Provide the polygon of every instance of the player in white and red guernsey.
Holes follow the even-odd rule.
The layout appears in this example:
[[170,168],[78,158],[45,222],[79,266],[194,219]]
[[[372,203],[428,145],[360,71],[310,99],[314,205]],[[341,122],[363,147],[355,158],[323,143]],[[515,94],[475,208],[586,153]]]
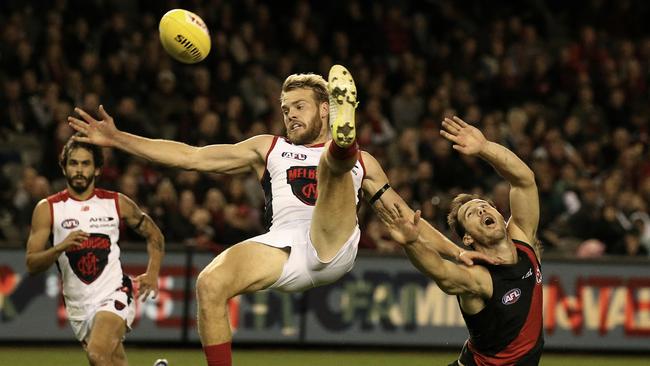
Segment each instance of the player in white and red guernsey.
[[[55,261],[62,278],[65,306],[75,335],[84,347],[91,365],[128,365],[122,341],[135,316],[135,306],[131,279],[123,273],[120,260],[120,249],[118,245],[120,223],[125,223],[146,238],[149,260],[146,272],[135,279],[142,299],[158,293],[158,276],[164,251],[164,239],[161,232],[149,217],[141,211],[133,201],[120,193],[95,188],[95,179],[99,176],[103,161],[102,153],[99,147],[69,139],[61,154],[60,163],[67,181],[66,189],[39,202],[34,211],[31,230],[27,245],[26,261],[29,272],[35,273],[47,270]],[[49,236],[54,240],[49,245]]]
[[[75,109],[84,120],[69,116],[69,125],[89,137],[79,140],[103,146],[114,147],[158,163],[192,170],[230,174],[253,172],[259,177],[266,194],[266,216],[269,232],[235,245],[222,253],[202,271],[197,280],[198,316],[199,332],[209,366],[231,366],[231,335],[226,304],[229,299],[239,294],[270,288],[286,291],[300,291],[333,282],[351,270],[355,259],[360,235],[356,214],[359,192],[363,191],[374,209],[382,216],[397,203],[403,204],[403,200],[390,188],[386,175],[373,157],[357,148],[354,112],[357,105],[356,87],[348,70],[336,64],[330,71],[328,82],[316,74],[295,74],[288,77],[282,87],[281,102],[287,138],[262,134],[236,144],[211,145],[199,148],[173,141],[149,139],[119,131],[113,120],[100,105],[99,111],[102,121],[98,121],[79,108]],[[457,257],[460,250],[451,243],[439,249],[448,256]],[[434,229],[423,222],[423,231]],[[471,261],[472,254],[462,260]]]

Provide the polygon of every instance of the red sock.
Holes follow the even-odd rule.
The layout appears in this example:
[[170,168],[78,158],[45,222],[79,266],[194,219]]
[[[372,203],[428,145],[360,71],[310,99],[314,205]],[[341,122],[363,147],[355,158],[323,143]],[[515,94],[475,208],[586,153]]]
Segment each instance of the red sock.
[[353,144],[346,148],[343,148],[337,145],[336,143],[332,142],[329,147],[329,152],[332,157],[337,160],[347,160],[351,158],[356,156],[358,152],[358,145],[356,141]]
[[231,347],[231,342],[227,342],[221,344],[206,346],[202,347],[204,351],[208,365],[209,366],[232,366]]

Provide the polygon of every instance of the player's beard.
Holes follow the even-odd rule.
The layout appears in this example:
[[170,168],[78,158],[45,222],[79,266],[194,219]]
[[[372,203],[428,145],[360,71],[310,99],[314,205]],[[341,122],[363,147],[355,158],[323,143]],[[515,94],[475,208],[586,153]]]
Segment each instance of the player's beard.
[[311,120],[311,122],[302,133],[298,134],[294,134],[287,132],[287,136],[291,143],[298,145],[303,145],[313,143],[317,139],[320,134],[322,127],[322,121],[319,115],[317,113]]
[[[93,175],[87,177],[80,174],[71,177],[65,176],[69,187],[78,194],[83,194],[87,190],[90,185],[94,183],[95,176]],[[84,178],[81,180],[76,178]]]

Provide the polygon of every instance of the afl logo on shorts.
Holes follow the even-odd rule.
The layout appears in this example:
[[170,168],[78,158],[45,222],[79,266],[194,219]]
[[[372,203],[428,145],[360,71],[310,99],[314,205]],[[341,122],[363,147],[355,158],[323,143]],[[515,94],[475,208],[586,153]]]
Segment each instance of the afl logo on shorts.
[[62,221],[61,226],[65,229],[73,229],[79,226],[79,221],[73,218],[72,218]]
[[510,290],[502,297],[502,303],[505,305],[509,305],[513,304],[517,302],[521,296],[521,291],[519,288],[515,288]]

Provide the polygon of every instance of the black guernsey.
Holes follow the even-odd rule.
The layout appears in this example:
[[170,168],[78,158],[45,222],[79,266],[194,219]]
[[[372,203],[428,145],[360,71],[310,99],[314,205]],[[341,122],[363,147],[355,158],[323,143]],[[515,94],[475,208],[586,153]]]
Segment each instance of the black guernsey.
[[542,306],[542,275],[540,263],[532,247],[524,242],[513,240],[517,250],[518,262],[512,265],[485,265],[491,275],[493,286],[493,294],[481,311],[474,315],[470,315],[461,310],[470,335],[460,355],[460,364],[467,366],[507,365],[524,366],[538,365],[543,347]]

